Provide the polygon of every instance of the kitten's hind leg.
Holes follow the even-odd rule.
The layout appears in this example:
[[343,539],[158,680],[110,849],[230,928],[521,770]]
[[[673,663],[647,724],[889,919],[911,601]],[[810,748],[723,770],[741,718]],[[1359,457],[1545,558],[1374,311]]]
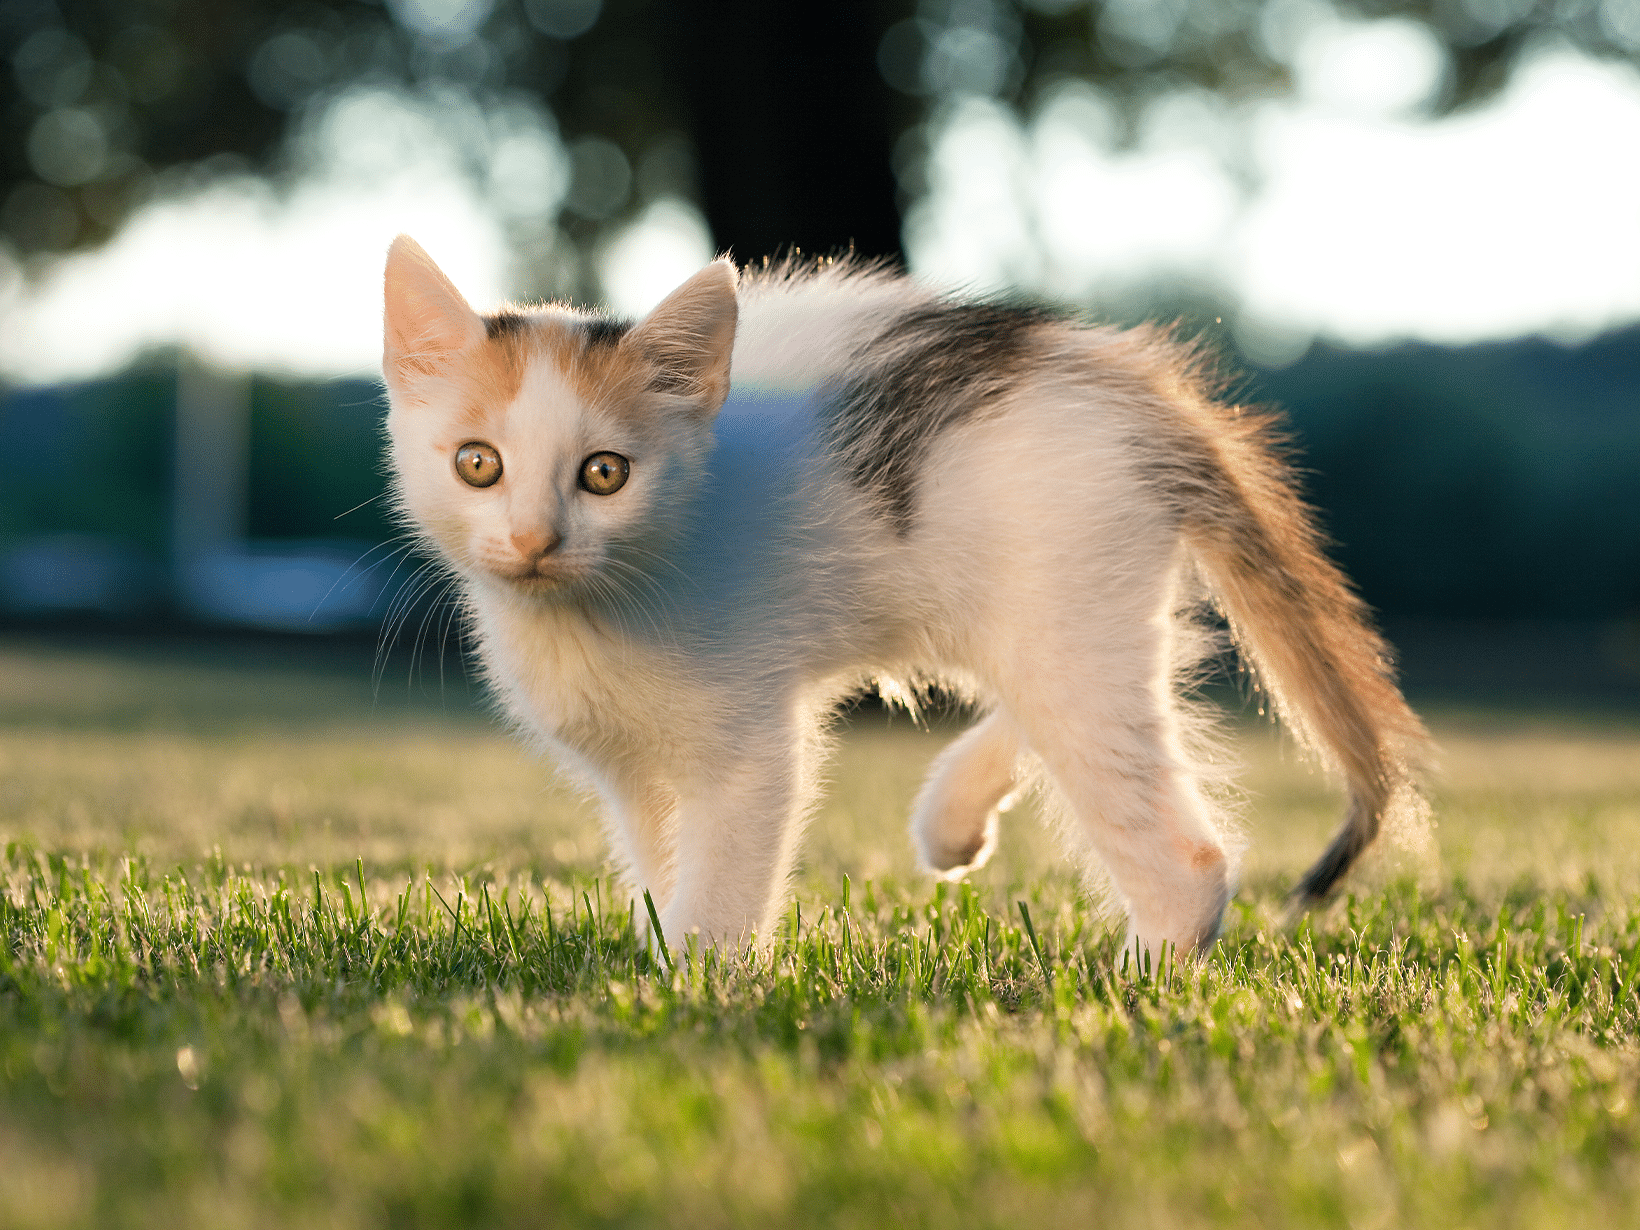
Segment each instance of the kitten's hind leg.
[[1178,752],[1165,715],[1150,713],[1082,714],[1060,717],[1032,731],[1031,744],[1065,794],[1072,814],[1072,833],[1100,856],[1129,911],[1128,943],[1156,953],[1163,941],[1179,952],[1200,951],[1215,941],[1231,889],[1231,864],[1208,807]]
[[991,714],[953,741],[935,760],[914,804],[911,828],[920,859],[927,868],[943,878],[957,878],[986,864],[996,846],[999,815],[1017,784],[1016,770],[1021,751],[1016,732],[1001,712]]
[[1128,944],[1156,953],[1164,941],[1179,952],[1200,951],[1215,941],[1232,885],[1232,862],[1182,743],[1170,685],[1170,628],[1167,620],[1108,620],[1101,630],[1092,614],[1055,647],[1046,632],[1032,646],[1070,670],[1022,672],[1024,685],[1011,688],[1006,704],[1024,739],[1062,790],[1070,810],[1069,836],[1100,856],[1129,912]]

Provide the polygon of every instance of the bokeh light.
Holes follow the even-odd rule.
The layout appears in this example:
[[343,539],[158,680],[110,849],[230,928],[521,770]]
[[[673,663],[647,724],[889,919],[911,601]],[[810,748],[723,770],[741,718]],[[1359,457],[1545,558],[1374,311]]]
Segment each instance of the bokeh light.
[[[1276,364],[1297,356],[1317,334],[1358,346],[1404,338],[1457,342],[1540,333],[1571,341],[1640,318],[1640,73],[1626,63],[1596,61],[1546,37],[1526,52],[1505,89],[1484,105],[1430,119],[1449,72],[1446,52],[1423,25],[1408,20],[1344,21],[1323,4],[1275,4],[1266,31],[1275,50],[1290,60],[1292,95],[1233,106],[1187,86],[1152,99],[1128,130],[1116,105],[1095,86],[1075,79],[1045,91],[1030,113],[953,90],[922,131],[922,152],[902,178],[919,189],[907,216],[906,247],[914,271],[935,281],[987,290],[1024,287],[1062,299],[1117,308],[1194,298],[1223,304],[1236,315],[1237,338],[1253,358]],[[1165,5],[1142,16],[1112,4],[1100,21],[1123,23],[1118,41],[1135,56],[1160,37]]]
[[305,169],[288,190],[250,174],[223,175],[155,200],[138,211],[108,246],[62,259],[38,285],[25,289],[16,279],[0,305],[0,367],[19,380],[39,382],[84,378],[121,369],[146,349],[180,344],[219,368],[305,375],[368,375],[379,364],[381,268],[387,244],[400,230],[415,234],[477,303],[493,303],[508,292],[512,278],[509,221],[550,222],[567,184],[567,160],[546,113],[521,107],[486,114],[449,97],[419,96],[387,88],[364,87],[340,93],[303,125],[295,149]]
[[676,197],[663,197],[649,206],[634,223],[617,235],[602,254],[600,269],[607,306],[618,315],[641,316],[712,258],[711,236],[697,208]]
[[[1327,0],[1265,0],[1218,8],[1186,0],[922,0],[875,48],[883,79],[926,111],[896,149],[907,259],[914,273],[943,285],[1028,291],[1123,316],[1212,303],[1252,359],[1279,365],[1320,336],[1363,347],[1409,338],[1452,343],[1536,333],[1576,340],[1640,318],[1640,71],[1572,48],[1547,19],[1527,27],[1528,0],[1451,0],[1435,27],[1413,18],[1347,19]],[[233,161],[156,171],[132,153],[130,118],[107,100],[165,97],[186,67],[173,36],[132,23],[104,49],[54,25],[29,35],[12,58],[19,91],[32,107],[23,146],[33,177],[0,200],[0,230],[21,252],[62,253],[121,226],[107,246],[23,265],[0,243],[0,378],[46,382],[115,371],[146,348],[184,344],[214,363],[312,375],[368,373],[376,364],[380,253],[397,230],[414,232],[477,299],[572,295],[639,312],[712,255],[687,137],[633,140],[579,126],[565,139],[543,97],[564,74],[547,56],[531,90],[503,88],[506,43],[494,24],[506,16],[547,47],[582,36],[601,19],[601,0],[529,0],[511,17],[490,0],[390,0],[391,23],[366,35],[296,9],[250,45],[244,83],[262,104],[288,116],[286,156],[257,179]],[[1292,89],[1218,89],[1163,73],[1149,91],[1118,97],[1109,72],[1151,73],[1187,48],[1234,35],[1251,39]],[[1464,51],[1506,32],[1526,40],[1503,87],[1473,106],[1449,108]],[[1578,18],[1616,46],[1640,48],[1640,4],[1602,0]],[[1075,25],[1075,38],[1032,48],[1024,31],[1032,13]],[[401,44],[403,76],[376,73],[388,33]],[[1074,67],[1095,52],[1107,65],[1103,79]]]

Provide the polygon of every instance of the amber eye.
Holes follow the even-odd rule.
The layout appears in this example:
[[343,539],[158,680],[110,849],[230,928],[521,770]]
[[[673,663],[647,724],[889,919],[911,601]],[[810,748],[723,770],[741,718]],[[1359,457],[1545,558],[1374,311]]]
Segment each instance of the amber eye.
[[630,464],[626,458],[613,452],[599,452],[588,457],[582,464],[579,481],[584,488],[595,495],[608,496],[619,490],[626,482],[630,474]]
[[469,485],[479,488],[489,487],[497,482],[502,474],[502,462],[499,453],[492,445],[479,441],[471,441],[461,446],[456,452],[454,462],[457,473]]

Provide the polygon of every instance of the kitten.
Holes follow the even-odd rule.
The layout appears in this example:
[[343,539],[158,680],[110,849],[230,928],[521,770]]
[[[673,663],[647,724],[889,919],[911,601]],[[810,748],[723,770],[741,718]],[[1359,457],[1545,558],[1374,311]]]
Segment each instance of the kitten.
[[1393,684],[1387,650],[1334,565],[1272,444],[1270,420],[1212,400],[1197,355],[1154,331],[1083,327],[1042,309],[946,298],[877,268],[842,261],[740,275],[726,259],[708,265],[635,325],[552,305],[478,315],[420,247],[401,235],[387,255],[384,370],[400,510],[457,576],[489,682],[516,722],[602,797],[609,837],[635,889],[650,889],[666,936],[737,945],[772,932],[815,793],[826,719],[839,699],[870,683],[904,696],[936,684],[976,701],[986,715],[939,756],[914,807],[913,832],[924,861],[951,877],[981,866],[995,846],[998,812],[1036,762],[1065,796],[1076,854],[1102,861],[1129,912],[1129,945],[1197,950],[1213,942],[1234,881],[1233,856],[1185,747],[1173,665],[1192,628],[1177,615],[1200,575],[1287,722],[1349,783],[1347,821],[1297,891],[1322,898],[1374,837],[1392,797],[1411,790],[1427,736]]

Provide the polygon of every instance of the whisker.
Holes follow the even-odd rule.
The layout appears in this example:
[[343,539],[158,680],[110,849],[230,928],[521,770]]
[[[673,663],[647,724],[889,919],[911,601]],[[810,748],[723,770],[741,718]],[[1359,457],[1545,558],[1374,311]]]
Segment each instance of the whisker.
[[373,672],[375,692],[378,696],[387,663],[417,601],[442,578],[443,561],[432,560],[422,564],[401,584],[390,603],[384,619],[382,636],[379,640],[375,666]]
[[[408,549],[402,552],[392,571],[383,583],[383,593],[391,585],[400,568],[408,560],[414,557],[414,547],[419,544],[411,543]],[[390,615],[392,608],[392,603],[390,602],[388,612],[384,614],[384,620]],[[412,576],[420,572],[422,568],[418,568]],[[395,600],[397,595],[399,591],[395,591]]]
[[[428,575],[418,587],[413,597],[405,606],[395,632],[393,641],[389,648],[389,653],[395,648],[398,641],[409,629],[411,617],[424,600],[439,584],[440,578],[435,575]],[[408,687],[414,684],[420,640],[420,633],[410,643],[406,682]]]
[[348,516],[388,494],[388,490],[383,490],[365,500],[344,512],[337,514],[333,517],[333,521],[339,520],[343,517]]
[[[431,600],[419,624],[411,656],[409,683],[413,684],[418,661],[422,656],[422,650],[429,624],[436,620],[442,604],[457,583],[457,578],[447,576],[445,583]],[[440,681],[442,695],[442,662],[441,664]]]
[[[629,598],[648,621],[657,641],[675,647],[676,641],[671,621],[664,613],[666,590],[652,575],[626,560],[610,557],[605,561],[612,570],[603,576],[617,595]],[[629,579],[642,585],[642,590],[625,584]],[[657,615],[665,625],[665,632],[656,621]],[[618,577],[614,574],[617,570],[626,575]]]
[[390,628],[403,613],[403,607],[414,598],[416,588],[437,565],[434,561],[425,561],[415,567],[411,573],[401,582],[395,591],[384,614],[384,624]]
[[[414,542],[398,542],[403,539],[414,538],[409,534],[404,534],[371,547],[354,560],[332,584],[316,605],[308,617],[309,623],[340,586],[350,588],[362,583],[374,570],[392,558],[394,554],[410,551],[415,546]],[[358,568],[370,555],[385,547],[393,547],[388,553],[362,570]]]
[[461,613],[463,595],[457,593],[454,601],[448,601],[448,596],[456,586],[453,578],[452,583],[441,597],[444,612],[437,630],[438,636],[438,661],[441,699],[444,695],[445,685],[445,674],[444,659],[450,630]]
[[[700,588],[698,579],[686,571],[672,559],[654,550],[635,543],[623,543],[616,549],[619,555],[635,555],[661,565],[668,569],[699,594]],[[616,557],[613,552],[611,558]]]
[[[623,651],[629,650],[632,634],[627,622],[628,609],[633,607],[647,618],[646,610],[641,602],[635,603],[630,602],[631,595],[619,585],[617,579],[606,574],[594,573],[586,577],[586,582],[594,597],[600,599],[599,608],[613,624]],[[650,619],[651,628],[657,640],[661,639],[659,631]]]

